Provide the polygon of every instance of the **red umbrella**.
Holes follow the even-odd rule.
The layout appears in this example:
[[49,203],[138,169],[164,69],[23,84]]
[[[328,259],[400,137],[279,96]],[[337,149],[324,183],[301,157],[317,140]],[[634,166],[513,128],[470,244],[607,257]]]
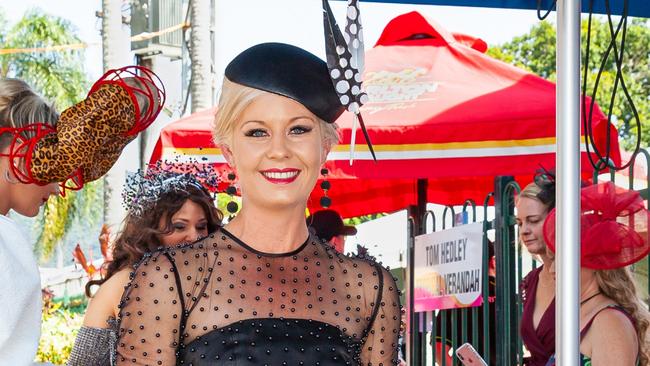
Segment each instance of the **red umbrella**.
[[[555,84],[530,73],[484,55],[484,41],[463,35],[453,35],[415,11],[397,17],[388,24],[375,47],[366,53],[365,87],[371,100],[361,110],[379,161],[373,162],[361,132],[357,131],[354,164],[349,165],[352,117],[347,112],[337,121],[341,130],[341,144],[334,148],[326,164],[330,172],[332,207],[346,217],[399,210],[417,202],[417,179],[428,179],[428,201],[443,204],[461,204],[468,198],[480,204],[493,187],[493,176],[512,175],[523,185],[541,165],[548,168],[555,166]],[[199,113],[171,124],[163,130],[152,160],[178,152],[203,157],[216,164],[224,161],[213,145],[209,136],[212,110]],[[600,151],[604,151],[607,119],[597,108],[591,122]],[[620,162],[617,133],[612,127],[612,157],[616,164]],[[310,210],[318,209],[322,190],[317,186],[309,202]],[[590,177],[593,170],[587,158],[583,143],[582,168],[585,178]]]

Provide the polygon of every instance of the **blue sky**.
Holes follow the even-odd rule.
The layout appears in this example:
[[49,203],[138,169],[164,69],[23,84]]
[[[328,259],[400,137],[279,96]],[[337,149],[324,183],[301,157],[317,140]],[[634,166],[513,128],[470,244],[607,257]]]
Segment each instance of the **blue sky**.
[[[321,0],[215,0],[217,74],[221,75],[227,62],[239,52],[253,44],[268,41],[277,41],[289,43],[305,48],[324,58],[321,7]],[[416,10],[430,17],[449,30],[480,37],[492,45],[510,40],[513,36],[525,33],[538,21],[534,11],[432,6],[400,5],[396,4],[362,3],[362,19],[365,29],[366,47],[371,47],[379,36],[386,23],[397,15]],[[0,6],[11,24],[16,21],[30,8],[40,8],[47,13],[67,19],[78,29],[78,34],[85,43],[101,43],[100,31],[101,23],[94,13],[101,8],[101,0],[0,0]],[[101,75],[101,46],[91,46],[86,51],[86,71],[93,80]],[[341,23],[345,13],[345,1],[331,1],[332,8]]]

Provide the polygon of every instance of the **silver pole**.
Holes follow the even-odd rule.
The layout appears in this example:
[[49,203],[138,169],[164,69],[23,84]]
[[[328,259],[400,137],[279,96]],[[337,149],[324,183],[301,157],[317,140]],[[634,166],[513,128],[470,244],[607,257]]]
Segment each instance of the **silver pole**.
[[557,139],[557,153],[556,157],[557,175],[557,190],[556,241],[557,245],[556,268],[557,272],[556,283],[556,344],[557,364],[563,366],[579,366],[579,314],[580,284],[580,245],[580,223],[579,219],[580,205],[580,80],[580,0],[558,0],[557,5],[557,87],[556,91],[557,109],[556,127]]

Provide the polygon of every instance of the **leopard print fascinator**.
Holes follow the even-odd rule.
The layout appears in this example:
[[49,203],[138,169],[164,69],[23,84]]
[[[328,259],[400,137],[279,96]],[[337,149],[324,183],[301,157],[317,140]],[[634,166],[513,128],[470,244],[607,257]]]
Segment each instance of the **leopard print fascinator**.
[[116,162],[125,146],[154,121],[162,109],[165,99],[164,87],[158,76],[148,69],[136,65],[108,71],[93,86],[85,99],[62,112],[55,126],[39,123],[15,129],[8,156],[10,157],[12,173],[23,183],[44,185],[54,182],[61,182],[62,192],[80,189],[84,183],[93,181],[103,176]]

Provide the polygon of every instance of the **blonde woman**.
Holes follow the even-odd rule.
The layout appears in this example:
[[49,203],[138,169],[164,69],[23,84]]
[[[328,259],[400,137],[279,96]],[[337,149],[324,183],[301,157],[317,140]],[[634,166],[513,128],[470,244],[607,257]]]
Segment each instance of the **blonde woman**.
[[530,254],[542,260],[542,265],[532,271],[523,279],[521,287],[523,303],[523,311],[520,326],[520,333],[524,344],[530,352],[530,356],[524,359],[524,365],[543,366],[554,352],[555,346],[555,278],[549,271],[547,249],[543,234],[543,224],[550,211],[554,208],[555,184],[553,174],[546,172],[537,175],[534,182],[526,186],[519,195],[516,202],[516,221],[519,228],[519,238]]
[[29,125],[38,122],[55,124],[58,119],[58,114],[55,109],[32,90],[29,85],[19,79],[0,79],[0,302],[3,308],[0,314],[0,359],[4,364],[19,365],[31,364],[36,354],[40,332],[41,308],[41,294],[39,270],[32,248],[23,230],[7,215],[11,209],[19,214],[30,217],[36,216],[40,208],[50,197],[58,192],[58,183],[43,185],[22,183],[15,175],[10,159],[12,144],[17,134],[23,139],[34,138],[34,131],[23,129]]
[[[0,79],[0,303],[4,306],[0,316],[0,359],[4,364],[23,365],[31,363],[35,356],[40,332],[41,304],[40,278],[37,264],[26,236],[18,226],[6,215],[12,210],[24,216],[35,216],[44,203],[61,189],[80,189],[84,183],[100,178],[115,163],[125,145],[154,120],[162,107],[164,95],[152,80],[158,77],[144,68],[137,67],[135,72],[128,68],[110,71],[94,84],[86,99],[59,114],[24,82],[16,79]],[[127,78],[120,77],[120,73],[129,74]]]
[[154,252],[136,267],[130,284],[123,296],[117,354],[117,365],[174,365],[396,365],[400,312],[398,289],[390,273],[369,258],[355,258],[342,255],[309,233],[305,220],[307,200],[317,180],[328,153],[337,139],[336,127],[333,123],[343,110],[324,62],[306,51],[286,44],[268,43],[252,47],[239,55],[228,65],[215,123],[214,136],[230,166],[236,173],[242,197],[242,210],[233,220],[208,238],[186,246]]
[[[649,316],[645,305],[638,298],[634,281],[626,266],[647,257],[650,247],[648,240],[648,213],[639,194],[616,187],[611,181],[581,189],[581,280],[580,324],[581,328],[580,357],[582,366],[597,366],[612,365],[629,366],[638,365],[645,366],[649,364],[647,332],[649,324]],[[547,217],[544,227],[544,234],[549,246],[550,272],[555,275],[554,255],[557,245],[555,241],[555,210]],[[554,356],[548,361],[547,366],[556,365]]]

